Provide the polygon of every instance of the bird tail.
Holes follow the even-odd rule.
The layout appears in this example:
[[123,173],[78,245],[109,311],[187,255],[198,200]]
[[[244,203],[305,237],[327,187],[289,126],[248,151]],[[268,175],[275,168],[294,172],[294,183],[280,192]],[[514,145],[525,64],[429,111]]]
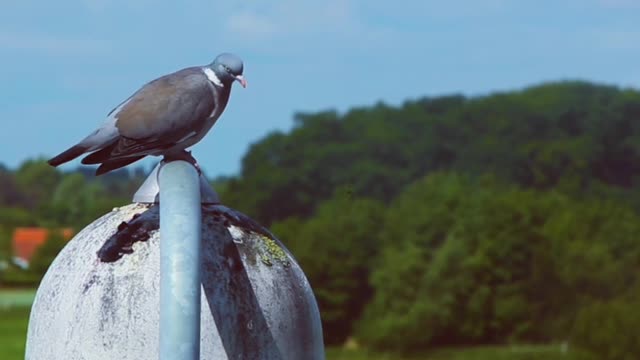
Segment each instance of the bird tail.
[[123,167],[141,159],[146,155],[141,156],[136,156],[123,158],[104,162],[100,165],[96,171],[96,176],[98,176],[113,170]]
[[88,155],[82,159],[81,163],[87,165],[98,164],[109,161],[113,157],[112,152],[118,143],[117,141],[101,149]]
[[70,161],[83,154],[88,150],[85,146],[75,145],[67,150],[52,158],[48,160],[48,164],[55,167],[66,162]]

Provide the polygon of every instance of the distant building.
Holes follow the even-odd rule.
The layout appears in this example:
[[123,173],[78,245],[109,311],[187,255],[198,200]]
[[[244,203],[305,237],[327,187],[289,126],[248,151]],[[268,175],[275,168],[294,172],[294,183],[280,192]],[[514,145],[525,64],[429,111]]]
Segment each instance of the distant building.
[[[13,254],[13,262],[21,268],[28,268],[30,262],[39,247],[45,243],[49,237],[50,229],[33,227],[20,227],[15,229],[12,240]],[[72,238],[74,234],[73,229],[69,228],[60,229],[62,237],[66,240],[68,240]]]

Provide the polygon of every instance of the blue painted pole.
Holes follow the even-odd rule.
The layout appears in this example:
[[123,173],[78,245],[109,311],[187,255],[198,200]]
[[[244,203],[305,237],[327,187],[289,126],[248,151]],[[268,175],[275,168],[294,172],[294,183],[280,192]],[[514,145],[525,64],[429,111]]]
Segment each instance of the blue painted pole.
[[200,343],[201,277],[200,273],[201,255],[201,212],[200,183],[198,173],[192,165],[185,161],[173,161],[163,165],[159,170],[160,244],[160,360],[199,360]]

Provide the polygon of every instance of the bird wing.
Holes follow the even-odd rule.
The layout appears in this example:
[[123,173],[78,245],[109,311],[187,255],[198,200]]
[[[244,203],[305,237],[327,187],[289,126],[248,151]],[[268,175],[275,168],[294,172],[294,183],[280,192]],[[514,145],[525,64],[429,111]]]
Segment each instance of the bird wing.
[[118,139],[105,149],[109,151],[94,157],[114,160],[120,158],[145,155],[169,148],[197,134],[218,106],[213,88],[200,68],[187,68],[154,80],[143,87],[110,113],[109,117],[115,119],[114,125],[119,135]]

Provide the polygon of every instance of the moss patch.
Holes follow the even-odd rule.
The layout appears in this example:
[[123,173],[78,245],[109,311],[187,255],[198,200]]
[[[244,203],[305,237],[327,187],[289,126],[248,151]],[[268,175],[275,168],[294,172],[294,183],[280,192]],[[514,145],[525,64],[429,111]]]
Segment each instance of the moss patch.
[[280,247],[276,241],[269,237],[262,234],[257,234],[261,240],[264,246],[265,253],[260,255],[261,260],[265,265],[272,266],[274,261],[278,262],[285,266],[289,266],[290,264],[288,257],[284,250]]

